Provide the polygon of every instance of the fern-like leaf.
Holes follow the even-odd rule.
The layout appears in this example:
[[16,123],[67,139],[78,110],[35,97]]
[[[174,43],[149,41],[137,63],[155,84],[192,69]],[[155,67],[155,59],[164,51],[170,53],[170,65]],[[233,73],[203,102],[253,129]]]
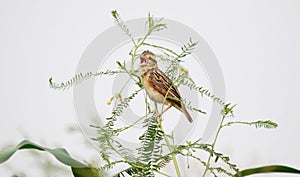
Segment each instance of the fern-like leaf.
[[93,139],[94,140],[95,140],[100,143],[99,144],[100,154],[102,158],[106,163],[105,168],[111,168],[114,163],[111,163],[110,160],[110,155],[113,153],[119,155],[121,159],[125,159],[126,162],[132,162],[132,163],[136,162],[136,159],[133,154],[132,150],[129,149],[125,147],[119,142],[114,139],[114,137],[118,135],[113,129],[109,129],[108,127],[97,127],[98,129],[98,137]]
[[112,128],[110,127],[114,126],[114,122],[118,119],[116,118],[121,115],[121,114],[124,110],[125,109],[129,106],[130,101],[134,99],[134,97],[143,89],[139,89],[139,90],[134,91],[130,96],[122,100],[122,102],[118,103],[115,108],[114,108],[112,112],[112,116],[105,119],[109,120],[108,121],[106,125],[106,127]]
[[148,30],[146,36],[148,36],[154,32],[157,32],[163,30],[167,28],[167,25],[163,23],[160,23],[164,20],[162,19],[164,18],[156,19],[152,16],[150,15],[152,14],[148,13],[148,19],[146,23],[147,27],[148,25]]
[[230,126],[236,124],[241,124],[245,125],[254,126],[257,128],[260,128],[273,129],[278,127],[278,124],[269,120],[264,121],[260,120],[259,121],[251,122],[247,122],[239,121],[229,122],[223,125],[223,127],[228,126]]
[[56,89],[58,90],[62,90],[69,89],[69,88],[74,86],[82,82],[83,81],[88,79],[94,76],[94,77],[97,76],[108,75],[108,76],[120,73],[124,73],[124,71],[119,71],[105,70],[107,71],[95,72],[97,73],[89,72],[85,74],[81,73],[77,74],[74,76],[69,80],[65,82],[57,83],[53,82],[53,78],[51,77],[49,78],[49,82],[50,88]]
[[237,165],[231,162],[230,163],[230,159],[229,157],[224,155],[220,153],[214,152],[215,157],[216,155],[215,162],[219,161],[217,160],[220,159],[226,164],[230,167],[229,168],[233,170],[237,173],[239,172],[239,168],[238,170]]
[[160,160],[157,160],[154,166],[155,168],[159,170],[160,169],[164,168],[165,166],[171,162],[172,158],[170,155],[166,155],[161,158],[158,159]]
[[206,112],[198,108],[193,107],[191,101],[187,102],[184,102],[187,109],[194,111],[195,111],[202,114],[206,114]]
[[182,58],[186,56],[191,54],[192,51],[198,43],[198,42],[191,41],[193,40],[190,38],[188,43],[187,44],[182,46],[181,49],[182,51],[178,58]]
[[210,92],[209,90],[201,86],[198,86],[192,79],[189,78],[185,79],[182,83],[182,84],[187,86],[192,90],[194,90],[200,93],[202,97],[203,95],[204,97],[204,95],[213,100],[213,101],[222,105],[225,105],[225,101],[219,97]]
[[133,36],[129,30],[127,26],[121,18],[117,11],[115,10],[114,10],[111,12],[115,22],[126,35],[130,38],[134,45],[135,45],[135,41],[133,37]]
[[214,167],[209,170],[211,171],[216,171],[221,174],[224,174],[228,176],[234,176],[234,174],[229,172],[223,168],[221,167]]
[[142,144],[142,145],[139,149],[138,147],[138,152],[140,155],[139,159],[143,162],[151,165],[152,166],[156,160],[157,159],[160,157],[161,157],[161,140],[163,139],[164,133],[160,128],[156,119],[153,116],[145,120],[145,125],[147,128],[143,135],[139,138],[141,140]]

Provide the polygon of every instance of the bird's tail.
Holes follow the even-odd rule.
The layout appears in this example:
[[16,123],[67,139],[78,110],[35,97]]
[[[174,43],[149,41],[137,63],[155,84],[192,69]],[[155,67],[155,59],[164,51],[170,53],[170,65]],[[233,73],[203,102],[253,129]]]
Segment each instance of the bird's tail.
[[185,116],[191,124],[193,122],[193,120],[187,110],[183,104],[181,105],[181,109]]

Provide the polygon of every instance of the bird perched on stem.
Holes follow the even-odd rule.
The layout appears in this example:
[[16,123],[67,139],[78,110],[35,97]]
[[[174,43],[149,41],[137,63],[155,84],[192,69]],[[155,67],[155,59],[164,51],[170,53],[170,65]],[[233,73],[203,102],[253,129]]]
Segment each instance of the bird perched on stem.
[[148,51],[144,51],[140,57],[140,64],[141,80],[148,96],[150,97],[150,99],[158,103],[162,103],[168,105],[166,109],[161,112],[156,114],[156,118],[160,117],[160,116],[173,106],[183,113],[190,123],[191,122],[193,121],[191,117],[187,111],[181,99],[181,98],[180,94],[178,90],[173,84],[171,80],[158,68],[155,54],[147,50]]

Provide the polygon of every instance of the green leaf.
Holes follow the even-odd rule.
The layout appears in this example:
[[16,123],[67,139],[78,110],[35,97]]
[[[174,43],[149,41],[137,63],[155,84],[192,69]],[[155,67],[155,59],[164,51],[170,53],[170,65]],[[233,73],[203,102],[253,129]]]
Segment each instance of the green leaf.
[[243,170],[233,176],[235,177],[246,176],[255,174],[268,173],[289,173],[300,174],[300,170],[292,168],[287,166],[277,165],[272,165],[270,166],[265,166],[256,168],[248,169]]
[[72,167],[72,170],[74,177],[103,177],[97,170],[92,167],[88,167],[88,166],[84,168],[78,168]]
[[115,62],[117,63],[120,68],[123,68],[123,66],[120,61]]
[[140,160],[151,165],[159,158],[162,156],[161,153],[161,142],[163,138],[164,134],[164,132],[160,130],[159,125],[156,119],[155,120],[154,116],[147,118],[144,123],[144,127],[148,127],[147,128],[143,135],[139,137],[139,140],[141,140],[142,147],[137,148],[138,152],[140,155]]
[[116,18],[117,18],[118,14],[117,10],[112,10],[111,12],[113,17]]
[[27,140],[23,140],[23,141],[13,148],[0,152],[0,164],[1,164],[8,160],[16,151],[24,149],[33,149],[41,151],[45,151],[53,155],[57,160],[66,165],[71,167],[74,177],[102,177],[97,172],[97,170],[91,167],[72,158],[66,150],[62,148],[51,149],[38,145]]
[[229,122],[223,125],[223,127],[230,126],[236,124],[242,124],[246,125],[255,126],[257,128],[263,128],[270,129],[274,129],[278,127],[278,124],[269,120],[258,120],[260,121],[251,122],[247,122],[239,121]]
[[68,81],[59,83],[53,82],[53,78],[51,76],[49,79],[49,84],[50,88],[56,89],[59,90],[63,90],[68,89],[88,79],[89,79],[94,76],[94,77],[98,76],[98,77],[106,75],[107,76],[113,75],[115,74],[124,73],[124,71],[116,70],[118,71],[109,70],[105,70],[107,71],[94,72],[96,73],[90,72],[84,74],[82,73],[77,74],[70,79]]

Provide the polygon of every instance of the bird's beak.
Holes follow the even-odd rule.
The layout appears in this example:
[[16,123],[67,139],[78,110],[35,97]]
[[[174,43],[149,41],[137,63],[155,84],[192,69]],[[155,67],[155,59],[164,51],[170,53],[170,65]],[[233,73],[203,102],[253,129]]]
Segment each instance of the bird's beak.
[[140,58],[140,66],[145,66],[147,62],[146,58],[142,56]]

